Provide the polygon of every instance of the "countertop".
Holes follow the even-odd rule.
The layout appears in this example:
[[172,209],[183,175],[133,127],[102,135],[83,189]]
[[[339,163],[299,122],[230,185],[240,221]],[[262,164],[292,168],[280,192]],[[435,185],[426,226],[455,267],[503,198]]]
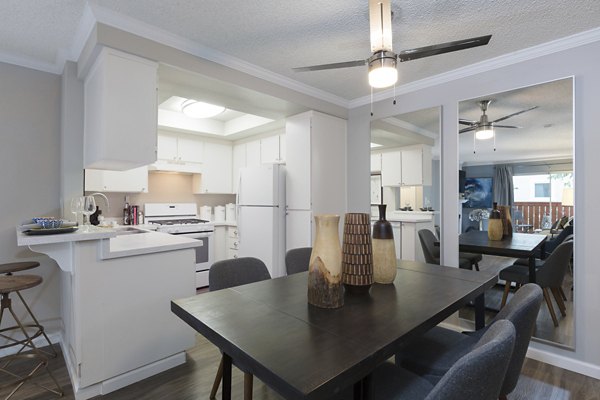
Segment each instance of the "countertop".
[[235,221],[212,221],[215,227],[220,226],[233,226],[233,227],[237,226],[237,222]]
[[[386,213],[386,218],[388,221],[401,222],[409,222],[413,223],[422,222],[428,222],[433,220],[433,216],[438,212],[436,211],[429,211],[425,212],[421,211],[394,211]],[[378,217],[376,214],[372,214],[371,220],[374,221],[378,219]]]

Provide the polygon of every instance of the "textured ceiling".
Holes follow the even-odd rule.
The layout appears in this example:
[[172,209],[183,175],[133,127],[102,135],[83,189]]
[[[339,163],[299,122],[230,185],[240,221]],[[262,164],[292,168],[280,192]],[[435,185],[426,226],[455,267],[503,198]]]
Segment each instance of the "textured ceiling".
[[[292,67],[368,58],[369,54],[368,0],[239,1],[205,0],[201,1],[185,0],[172,1],[156,0],[89,0],[92,5],[125,15],[279,74],[350,100],[369,94],[365,68],[357,68],[315,72],[293,73]],[[546,42],[598,27],[600,19],[599,0],[478,0],[474,1],[448,0],[392,0],[395,51],[486,34],[493,34],[492,42],[487,46],[400,64],[400,84],[413,81]],[[0,60],[35,60],[40,64],[52,65],[71,49],[86,3],[81,0],[5,0],[0,3]]]

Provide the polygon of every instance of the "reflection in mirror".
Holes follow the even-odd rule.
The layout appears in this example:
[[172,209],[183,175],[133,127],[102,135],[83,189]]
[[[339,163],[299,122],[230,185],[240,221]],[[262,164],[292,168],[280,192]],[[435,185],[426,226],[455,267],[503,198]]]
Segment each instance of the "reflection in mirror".
[[427,230],[431,232],[430,243],[439,263],[439,247],[433,247],[433,242],[438,240],[440,221],[440,107],[435,107],[399,115],[371,122],[371,214],[373,219],[377,219],[379,215],[377,204],[387,204],[386,218],[392,224],[397,259],[426,261],[427,252],[424,253],[419,236],[419,230]]
[[[547,240],[533,252],[536,268],[536,280],[547,293],[537,319],[534,338],[574,349],[573,261],[572,256],[561,262],[556,249],[573,231],[574,204],[573,199],[574,182],[573,163],[573,78],[568,78],[538,85],[463,101],[459,105],[459,156],[461,171],[461,244],[477,231],[487,231],[493,203],[508,207],[512,222],[511,239],[506,231],[502,243]],[[501,307],[508,280],[508,302],[518,286],[530,280],[529,259],[517,259],[523,255],[506,253],[500,256],[489,249],[481,249],[482,259],[479,263],[479,270],[498,273],[499,284],[486,294],[486,312],[491,319]],[[461,317],[472,320],[473,312],[468,308],[461,311]]]

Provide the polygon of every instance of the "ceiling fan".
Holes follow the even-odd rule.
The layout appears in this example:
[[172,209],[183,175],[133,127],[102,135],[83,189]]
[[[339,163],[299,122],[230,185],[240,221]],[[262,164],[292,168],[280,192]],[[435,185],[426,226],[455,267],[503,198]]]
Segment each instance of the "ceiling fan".
[[493,121],[489,121],[486,112],[492,100],[480,100],[479,104],[482,114],[478,121],[473,120],[459,119],[459,123],[463,125],[469,125],[468,127],[459,130],[459,134],[472,131],[475,131],[475,137],[480,140],[491,139],[494,135],[493,128],[522,128],[518,126],[506,125],[499,125],[496,123],[520,114],[536,109],[539,106],[536,106],[526,109],[504,116]]
[[369,84],[375,88],[385,88],[396,83],[398,75],[396,67],[398,61],[403,62],[431,56],[461,50],[488,44],[491,35],[477,37],[427,46],[393,53],[392,42],[391,11],[390,0],[369,0],[370,28],[370,38],[372,55],[364,60],[353,61],[294,68],[292,69],[297,72],[324,70],[369,65]]

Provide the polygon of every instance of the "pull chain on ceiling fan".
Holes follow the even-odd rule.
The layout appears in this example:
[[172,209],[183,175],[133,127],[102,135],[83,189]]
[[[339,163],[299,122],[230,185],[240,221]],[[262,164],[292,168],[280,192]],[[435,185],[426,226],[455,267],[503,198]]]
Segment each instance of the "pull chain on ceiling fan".
[[353,61],[294,68],[292,69],[297,72],[313,71],[352,67],[368,65],[368,76],[370,87],[383,88],[394,85],[398,78],[397,61],[403,62],[445,53],[452,52],[488,44],[491,35],[477,37],[401,51],[397,54],[393,52],[392,41],[391,11],[390,0],[369,0],[370,30],[370,38],[372,55],[364,60]]

